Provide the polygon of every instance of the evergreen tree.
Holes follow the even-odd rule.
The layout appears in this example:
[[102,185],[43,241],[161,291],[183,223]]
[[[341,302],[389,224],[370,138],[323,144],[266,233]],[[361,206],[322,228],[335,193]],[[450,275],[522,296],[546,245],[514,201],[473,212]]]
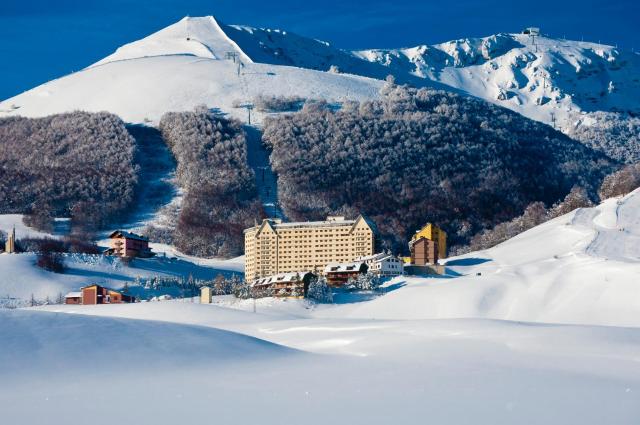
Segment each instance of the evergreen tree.
[[333,294],[331,289],[324,277],[320,276],[321,277],[314,278],[310,283],[307,294],[307,298],[315,301],[319,303],[333,303]]

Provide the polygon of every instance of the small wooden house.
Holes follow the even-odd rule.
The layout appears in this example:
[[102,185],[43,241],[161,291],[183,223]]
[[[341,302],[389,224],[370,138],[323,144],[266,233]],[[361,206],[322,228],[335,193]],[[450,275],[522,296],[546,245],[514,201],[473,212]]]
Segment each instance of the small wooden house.
[[365,261],[356,261],[358,262],[346,263],[331,263],[326,266],[324,272],[327,282],[330,286],[342,286],[351,278],[357,278],[358,274],[367,273],[368,269],[368,266]]

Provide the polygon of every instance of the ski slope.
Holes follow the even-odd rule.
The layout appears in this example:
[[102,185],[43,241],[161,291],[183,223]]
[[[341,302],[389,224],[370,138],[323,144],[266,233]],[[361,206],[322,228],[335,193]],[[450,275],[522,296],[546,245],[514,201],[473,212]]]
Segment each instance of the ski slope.
[[[376,98],[383,82],[363,77],[328,73],[299,68],[253,63],[244,64],[238,76],[238,67],[233,61],[197,57],[190,55],[168,55],[117,61],[94,66],[38,87],[0,104],[0,111],[11,104],[19,107],[13,112],[28,117],[44,116],[71,110],[108,111],[117,114],[126,122],[157,125],[162,115],[168,111],[186,111],[202,104],[226,114],[247,121],[246,109],[234,107],[235,102],[251,102],[257,95],[274,96],[299,96],[336,102],[351,99],[362,100]],[[266,114],[253,111],[254,122],[259,122]]]
[[450,274],[442,278],[425,279],[412,277],[395,279],[388,284],[391,288],[400,287],[370,302],[339,307],[342,311],[326,311],[322,317],[331,317],[335,314],[356,318],[416,319],[470,318],[484,318],[532,322],[640,327],[640,249],[638,243],[640,232],[640,189],[632,193],[621,199],[610,199],[595,208],[580,209],[531,229],[491,249],[449,259],[446,264]]

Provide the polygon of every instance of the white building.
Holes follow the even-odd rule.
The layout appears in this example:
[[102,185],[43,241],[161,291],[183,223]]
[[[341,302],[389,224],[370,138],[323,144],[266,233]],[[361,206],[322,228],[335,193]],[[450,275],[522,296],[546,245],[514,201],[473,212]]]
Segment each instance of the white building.
[[367,256],[359,257],[358,256],[357,261],[361,261],[368,265],[368,272],[381,276],[393,276],[402,275],[404,272],[404,268],[403,261],[399,258],[391,254],[385,253],[379,253]]

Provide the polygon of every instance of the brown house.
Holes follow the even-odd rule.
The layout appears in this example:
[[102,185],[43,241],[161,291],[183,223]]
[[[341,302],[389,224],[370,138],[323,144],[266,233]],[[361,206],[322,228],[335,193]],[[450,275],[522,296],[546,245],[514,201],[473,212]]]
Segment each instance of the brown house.
[[110,248],[104,253],[107,255],[113,255],[126,258],[137,257],[147,258],[153,255],[149,247],[149,238],[133,233],[120,230],[116,230],[110,236]]
[[324,272],[327,282],[330,286],[342,286],[351,278],[357,278],[357,275],[368,272],[368,265],[363,261],[358,262],[346,263],[343,264],[337,263],[332,263],[326,266]]
[[[104,304],[131,303],[135,302],[135,297],[124,294],[118,291],[95,284],[81,288],[81,299],[79,304],[87,305]],[[77,302],[67,302],[67,304],[73,304]]]
[[438,251],[438,246],[437,242],[426,238],[427,237],[421,237],[410,242],[411,260],[412,265],[422,266],[430,264],[436,264],[439,258]]

